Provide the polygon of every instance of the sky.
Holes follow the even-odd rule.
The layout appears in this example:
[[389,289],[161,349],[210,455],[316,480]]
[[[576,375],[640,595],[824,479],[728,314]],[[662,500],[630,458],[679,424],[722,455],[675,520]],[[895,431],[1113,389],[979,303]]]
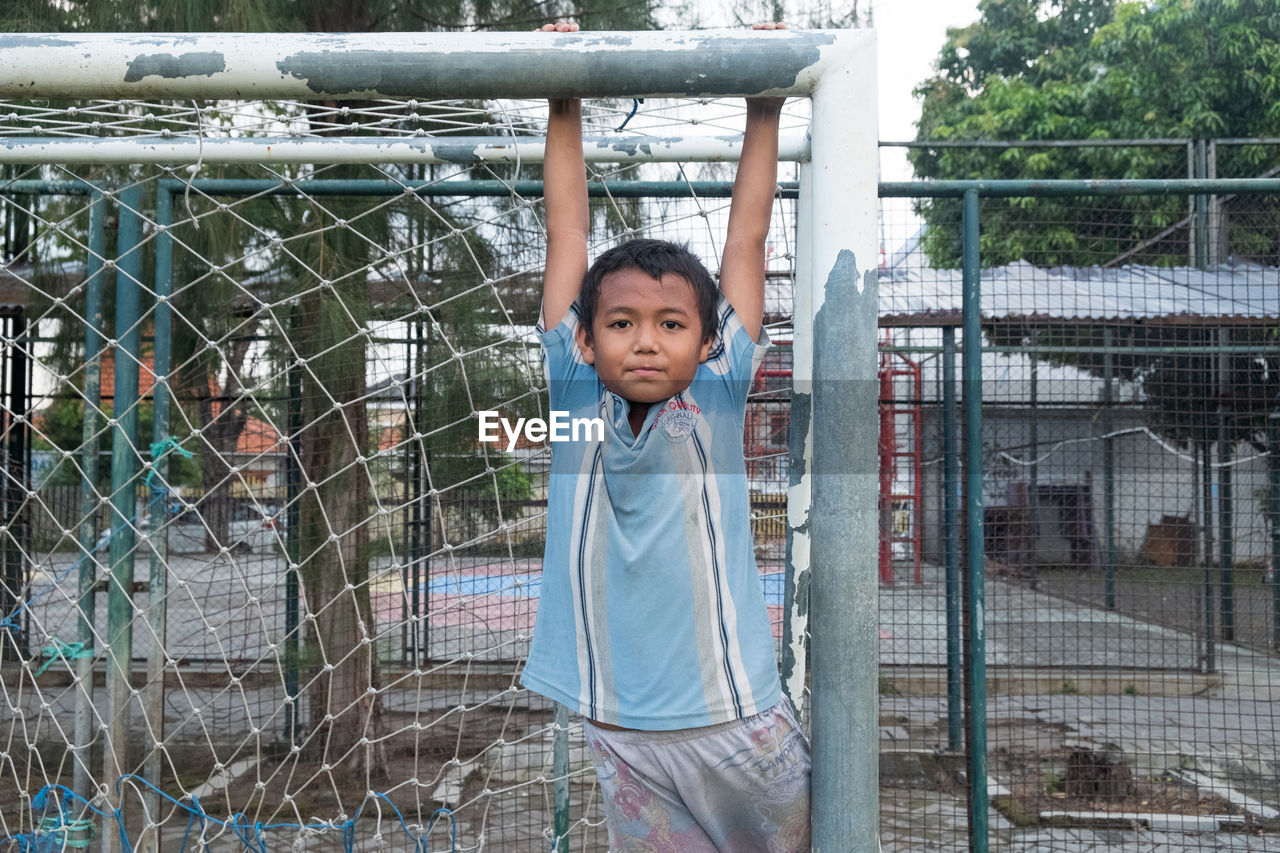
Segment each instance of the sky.
[[[879,136],[882,141],[905,141],[916,137],[914,123],[919,116],[920,102],[912,96],[912,89],[932,73],[934,62],[945,40],[947,28],[967,25],[978,18],[977,0],[880,0],[874,4],[874,25],[878,35],[878,56]],[[881,152],[881,180],[907,180],[913,177],[903,149],[888,149]]]
[[[879,137],[881,141],[907,141],[915,138],[921,102],[911,94],[914,88],[933,73],[937,56],[945,41],[947,28],[965,26],[978,18],[977,0],[878,0],[874,5],[874,26],[877,32],[878,62],[878,101]],[[891,257],[916,235],[923,223],[906,200],[888,199],[882,202],[880,221],[880,244],[887,257]],[[880,148],[880,181],[909,180],[915,178],[903,148]]]

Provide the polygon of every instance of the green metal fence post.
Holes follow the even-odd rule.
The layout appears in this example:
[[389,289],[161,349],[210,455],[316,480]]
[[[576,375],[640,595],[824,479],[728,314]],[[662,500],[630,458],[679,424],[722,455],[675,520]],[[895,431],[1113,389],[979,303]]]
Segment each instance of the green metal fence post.
[[[98,572],[98,559],[96,553],[98,511],[100,503],[98,488],[98,466],[101,351],[104,344],[102,294],[104,278],[106,244],[104,224],[107,201],[96,191],[90,195],[88,247],[86,263],[85,344],[86,363],[84,370],[79,549],[77,640],[85,651],[93,650],[95,643],[96,585]],[[88,655],[76,659],[75,738],[73,748],[73,789],[77,795],[89,800],[97,793],[91,789],[90,745],[95,736],[93,692],[94,659]]]
[[554,790],[554,853],[569,853],[568,833],[570,821],[569,810],[569,777],[570,767],[568,734],[569,716],[567,707],[557,701],[555,705],[554,720],[553,764]]
[[[1029,585],[1032,590],[1038,589],[1039,579],[1040,511],[1039,500],[1039,412],[1039,377],[1038,360],[1033,357],[1028,360],[1030,373],[1029,390],[1029,403],[1031,411],[1028,439],[1029,443],[1028,492],[1027,508],[1028,516],[1026,531],[1029,537],[1030,547],[1027,557],[1027,570],[1030,576]],[[1033,332],[1032,341],[1036,338]]]
[[959,445],[957,431],[957,409],[955,371],[955,326],[946,326],[943,330],[942,385],[943,409],[942,417],[944,468],[943,494],[945,571],[948,749],[959,752],[963,747],[963,693],[962,604],[960,566],[959,498],[961,494]]
[[[108,787],[108,800],[114,808],[120,801],[114,783],[125,773],[133,691],[131,680],[135,540],[137,478],[139,472],[138,435],[138,397],[141,344],[140,312],[142,263],[142,224],[140,212],[143,201],[143,187],[137,184],[118,193],[118,237],[115,322],[113,332],[114,387],[111,407],[113,421],[110,565],[108,584],[108,623],[106,655],[106,673],[108,734],[105,744],[103,778]],[[106,853],[118,853],[120,840],[115,827],[106,827],[103,835]]]
[[1280,573],[1280,532],[1280,400],[1276,400],[1276,406],[1268,417],[1268,469],[1269,489],[1268,512],[1271,540],[1271,555],[1269,565],[1272,590],[1272,601],[1273,631],[1272,642],[1274,650],[1280,651]]
[[967,460],[968,608],[970,633],[968,646],[971,687],[968,711],[969,814],[970,850],[982,853],[988,849],[988,806],[986,746],[986,694],[985,671],[983,486],[981,316],[979,225],[979,195],[975,188],[964,193],[963,210],[964,261],[963,274],[963,388],[965,411],[965,451]]
[[[1229,386],[1230,378],[1229,370],[1230,356],[1220,352],[1218,359],[1217,381],[1219,402],[1217,408],[1217,425],[1219,444],[1219,488],[1218,492],[1220,575],[1219,595],[1220,601],[1222,638],[1227,642],[1234,642],[1234,519],[1232,465],[1233,449],[1232,431],[1229,427],[1229,413],[1224,402],[1231,390]],[[1217,343],[1222,346],[1230,346],[1230,331],[1222,328],[1218,333]]]
[[1113,394],[1114,374],[1114,356],[1112,349],[1114,342],[1114,329],[1108,325],[1103,331],[1105,351],[1103,357],[1104,380],[1102,421],[1104,436],[1103,448],[1104,468],[1105,577],[1105,588],[1104,603],[1107,610],[1116,609],[1116,556],[1115,533],[1115,484],[1114,429],[1114,398]]
[[[1214,551],[1213,510],[1216,487],[1213,481],[1212,457],[1214,441],[1211,432],[1211,427],[1216,424],[1216,418],[1206,408],[1198,414],[1199,433],[1196,438],[1195,446],[1199,455],[1201,531],[1203,570],[1204,668],[1207,673],[1216,670],[1216,603],[1214,589]],[[1202,331],[1198,342],[1205,345],[1205,356],[1198,364],[1197,369],[1201,375],[1209,375],[1212,362],[1208,345],[1208,331]]]

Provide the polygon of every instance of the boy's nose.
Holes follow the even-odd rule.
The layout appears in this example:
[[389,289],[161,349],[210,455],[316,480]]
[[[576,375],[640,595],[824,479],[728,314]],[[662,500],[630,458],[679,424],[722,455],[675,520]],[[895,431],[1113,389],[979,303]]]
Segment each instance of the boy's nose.
[[656,330],[652,328],[647,324],[640,324],[637,329],[635,344],[636,349],[642,351],[655,351],[657,340]]

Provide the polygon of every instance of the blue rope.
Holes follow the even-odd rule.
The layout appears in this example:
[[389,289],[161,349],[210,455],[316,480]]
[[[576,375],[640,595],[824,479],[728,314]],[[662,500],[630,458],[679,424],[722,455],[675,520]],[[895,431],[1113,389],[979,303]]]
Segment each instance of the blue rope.
[[201,837],[203,837],[206,829],[206,823],[204,813],[197,796],[191,795],[193,809],[188,809],[188,818],[187,825],[182,840],[180,851],[185,851],[187,842],[190,835],[191,829],[196,819],[199,818],[201,826]]
[[632,109],[621,124],[615,129],[615,132],[619,132],[623,130],[629,122],[637,113],[639,105],[644,102],[644,98],[634,98]]
[[153,485],[153,480],[158,471],[156,466],[166,454],[176,451],[185,458],[193,458],[194,453],[183,448],[173,437],[168,437],[150,445],[150,454],[153,460],[152,467],[144,481],[148,488],[154,492],[158,489],[165,493],[169,491],[167,486],[162,485],[158,487]]
[[[260,822],[249,824],[242,813],[235,813],[227,820],[220,820],[206,813],[197,796],[191,795],[189,804],[176,799],[147,780],[128,773],[116,780],[115,791],[123,803],[123,782],[130,781],[145,787],[189,816],[179,851],[184,853],[195,822],[199,820],[202,839],[210,824],[229,829],[251,853],[269,853],[264,832],[279,830],[342,831],[344,850],[354,853],[355,825],[370,798],[384,801],[394,813],[401,828],[414,845],[414,850],[425,853],[428,838],[441,817],[447,817],[450,825],[450,851],[457,850],[457,819],[450,809],[441,807],[431,813],[425,831],[417,835],[411,830],[403,814],[385,793],[373,793],[362,802],[355,815],[337,826],[324,822],[264,824]],[[0,844],[17,843],[19,853],[37,853],[39,840],[52,838],[61,847],[87,847],[98,831],[93,819],[79,818],[67,821],[64,815],[70,806],[77,803],[82,814],[86,811],[102,821],[113,820],[120,835],[122,850],[131,853],[135,849],[129,840],[121,807],[107,812],[94,807],[91,802],[62,785],[47,784],[31,800],[32,811],[47,811],[51,795],[58,810],[58,817],[46,816],[36,823],[34,832],[0,837]],[[0,629],[21,630],[18,619],[25,609],[55,588],[86,561],[106,548],[115,534],[164,501],[170,490],[165,484],[155,484],[156,470],[153,466],[145,481],[153,496],[142,513],[137,513],[122,524],[105,531],[91,549],[53,579],[48,587],[21,602],[12,613],[0,620]],[[82,643],[65,643],[55,637],[41,652],[49,658],[34,675],[41,675],[56,661],[94,656]],[[166,454],[175,451],[188,458],[194,456],[170,437],[151,445],[151,456],[156,463]],[[68,837],[71,832],[89,832],[88,840],[72,840]]]
[[75,659],[91,658],[95,656],[93,651],[85,648],[85,642],[66,643],[55,637],[51,637],[52,644],[43,648],[41,654],[49,658],[34,672],[33,677],[38,678],[56,661],[60,659],[68,661]]
[[[176,808],[187,812],[188,820],[179,853],[186,850],[192,826],[196,820],[200,821],[202,838],[209,823],[230,830],[250,853],[269,853],[265,832],[280,830],[341,831],[344,851],[355,851],[356,823],[371,799],[382,801],[392,810],[403,832],[413,842],[415,851],[425,853],[428,839],[442,817],[448,817],[450,828],[450,851],[457,850],[457,818],[450,809],[441,807],[431,813],[426,829],[419,835],[413,832],[403,814],[384,792],[371,793],[352,817],[337,826],[319,821],[303,824],[287,823],[265,824],[261,822],[249,823],[242,813],[236,813],[226,820],[220,820],[206,813],[197,796],[191,796],[189,805],[163,791],[147,780],[132,774],[125,774],[116,781],[115,790],[123,803],[123,783],[129,781],[148,789]],[[108,812],[97,809],[87,800],[62,785],[51,784],[43,787],[32,800],[32,810],[46,810],[51,794],[62,815],[73,802],[100,818],[114,820],[121,838],[122,849],[131,853],[135,849],[127,837],[122,807]],[[0,838],[0,844],[16,840],[20,851],[33,850],[34,840],[41,832]],[[93,823],[82,820],[62,825],[69,830]]]
[[[356,824],[370,799],[380,800],[390,807],[403,831],[418,853],[426,853],[429,837],[442,817],[449,819],[450,852],[457,850],[457,819],[450,809],[441,807],[431,813],[425,831],[416,835],[402,813],[385,793],[371,793],[351,818],[336,826],[322,822],[265,824],[261,822],[249,823],[242,813],[235,813],[226,821],[209,815],[194,795],[188,805],[161,790],[147,780],[127,773],[116,781],[115,790],[123,802],[123,782],[130,781],[147,788],[178,809],[188,812],[188,820],[179,851],[185,853],[194,823],[199,820],[201,829],[199,838],[203,838],[209,824],[229,829],[250,853],[270,853],[265,832],[280,830],[341,831],[344,851],[355,851]],[[38,824],[35,832],[0,838],[0,845],[16,841],[19,851],[35,853],[37,840],[54,834],[60,845],[75,847],[88,846],[88,842],[66,840],[65,833],[88,831],[90,839],[96,837],[96,827],[92,819],[83,818],[67,821],[63,815],[76,803],[82,813],[86,810],[100,820],[114,820],[121,840],[121,849],[130,853],[135,849],[127,835],[122,807],[107,812],[96,808],[87,800],[62,785],[50,784],[40,789],[31,802],[32,810],[47,811],[51,795],[59,811],[56,823],[47,817]]]

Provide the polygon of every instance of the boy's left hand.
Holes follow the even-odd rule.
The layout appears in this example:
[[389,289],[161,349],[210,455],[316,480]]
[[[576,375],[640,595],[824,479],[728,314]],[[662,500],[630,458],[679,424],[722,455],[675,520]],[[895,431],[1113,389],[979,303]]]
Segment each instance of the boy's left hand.
[[[787,98],[748,98],[747,102],[749,108],[753,107],[762,111],[780,111]],[[783,22],[764,21],[754,23],[752,27],[753,31],[784,31],[788,29],[787,24]]]

